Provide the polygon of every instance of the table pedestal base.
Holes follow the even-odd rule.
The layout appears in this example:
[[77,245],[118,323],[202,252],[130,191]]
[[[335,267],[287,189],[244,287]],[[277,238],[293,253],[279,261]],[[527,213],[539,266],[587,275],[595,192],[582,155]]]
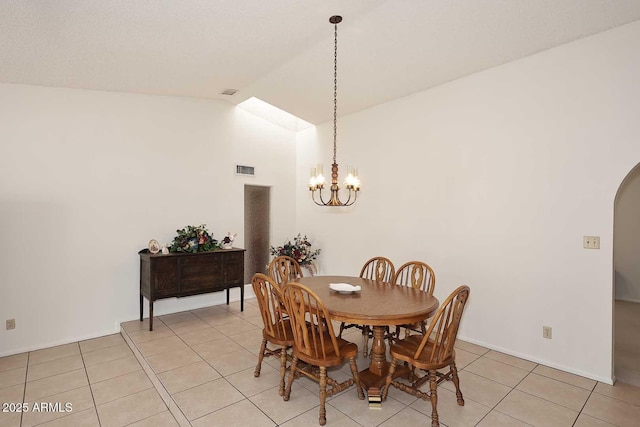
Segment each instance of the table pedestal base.
[[375,389],[375,388],[380,389],[384,386],[386,379],[386,373],[384,376],[380,376],[373,373],[367,368],[367,369],[360,371],[359,374],[360,383],[368,394],[368,390]]
[[[386,346],[384,341],[384,337],[386,330],[386,326],[373,326],[373,340],[371,352],[371,362],[368,368],[359,372],[359,378],[361,385],[365,390],[368,396],[379,396],[385,384],[390,364],[386,359]],[[399,365],[394,373],[394,378],[401,377],[408,377],[410,372],[409,368],[403,365]]]
[[[381,376],[371,372],[369,368],[359,371],[359,379],[362,387],[364,388],[365,392],[369,393],[369,390],[376,389],[380,390],[384,387],[386,380],[388,369],[389,368],[385,369],[384,375]],[[410,371],[408,367],[403,365],[398,365],[395,372],[393,376],[394,379],[398,377],[407,378]]]

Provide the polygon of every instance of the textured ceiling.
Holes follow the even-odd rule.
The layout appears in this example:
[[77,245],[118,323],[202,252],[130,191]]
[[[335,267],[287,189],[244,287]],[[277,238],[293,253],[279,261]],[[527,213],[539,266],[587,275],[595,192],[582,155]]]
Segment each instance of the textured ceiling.
[[[339,115],[346,114],[422,90],[562,44],[640,19],[640,0],[367,0],[75,0],[1,0],[0,5],[0,82],[221,99],[236,103],[255,96],[313,123],[328,121],[332,116],[333,68],[333,26],[327,22],[330,15],[339,14],[345,18],[338,28]],[[219,95],[226,88],[234,88],[240,91],[232,97]]]

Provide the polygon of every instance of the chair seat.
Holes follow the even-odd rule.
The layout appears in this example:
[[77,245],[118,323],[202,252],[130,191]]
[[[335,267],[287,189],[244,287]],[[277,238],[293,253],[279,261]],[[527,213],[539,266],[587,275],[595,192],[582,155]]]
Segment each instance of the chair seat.
[[[338,347],[340,350],[340,356],[337,356],[330,341],[325,342],[325,346],[326,357],[323,359],[317,358],[299,351],[294,347],[293,353],[301,360],[311,365],[328,367],[341,365],[344,361],[345,358],[357,357],[358,353],[358,345],[341,338],[335,338],[338,342]],[[313,345],[311,354],[315,354],[315,352],[321,353],[321,350],[318,345]]]
[[263,337],[273,344],[281,346],[293,346],[293,335],[289,319],[283,320],[283,325],[273,325],[274,335],[268,333],[266,328],[263,328]]
[[428,371],[429,370],[439,369],[450,365],[455,358],[455,351],[452,350],[451,355],[445,359],[443,359],[437,363],[430,362],[431,357],[431,353],[435,344],[432,339],[428,340],[418,358],[414,358],[415,354],[423,339],[423,335],[413,335],[398,341],[391,345],[390,350],[392,357],[409,363],[420,369]]

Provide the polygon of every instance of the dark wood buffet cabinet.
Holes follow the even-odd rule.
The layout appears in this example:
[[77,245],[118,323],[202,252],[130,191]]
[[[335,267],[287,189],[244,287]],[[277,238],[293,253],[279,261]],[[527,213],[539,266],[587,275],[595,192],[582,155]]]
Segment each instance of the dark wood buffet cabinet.
[[173,297],[182,297],[226,290],[227,304],[229,304],[229,296],[230,288],[239,287],[241,292],[241,311],[244,307],[244,249],[235,248],[229,249],[195,253],[188,253],[152,254],[146,249],[140,251],[140,321],[143,321],[143,296],[149,300],[149,331],[153,330],[153,304],[155,300]]

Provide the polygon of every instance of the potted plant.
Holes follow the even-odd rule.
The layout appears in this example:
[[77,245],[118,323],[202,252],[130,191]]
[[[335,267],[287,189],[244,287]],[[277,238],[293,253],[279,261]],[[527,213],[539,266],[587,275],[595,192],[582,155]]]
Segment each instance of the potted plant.
[[315,261],[320,253],[321,249],[312,250],[312,244],[308,239],[306,235],[302,236],[300,233],[293,239],[293,243],[289,239],[281,246],[270,246],[270,254],[275,257],[280,256],[288,256],[296,260],[300,266],[308,270],[311,275],[317,272],[317,267]]
[[212,235],[206,228],[206,224],[201,224],[203,225],[195,226],[189,225],[182,229],[176,230],[177,234],[169,248],[169,252],[180,253],[193,253],[211,251],[219,248],[218,241],[212,237]]

